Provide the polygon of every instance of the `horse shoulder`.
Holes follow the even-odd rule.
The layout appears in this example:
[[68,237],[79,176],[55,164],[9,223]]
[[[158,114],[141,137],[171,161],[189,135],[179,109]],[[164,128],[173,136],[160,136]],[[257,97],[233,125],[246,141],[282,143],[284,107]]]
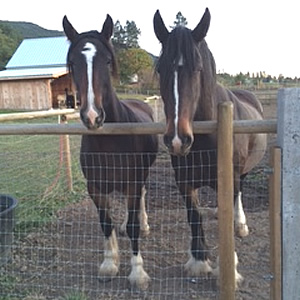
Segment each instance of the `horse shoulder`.
[[230,90],[226,88],[219,85],[216,90],[217,96],[217,101],[218,103],[226,101],[231,101],[234,106],[234,119],[239,120],[263,119],[263,109],[262,105],[259,100],[255,95],[255,94],[247,90]]
[[251,107],[255,109],[260,115],[262,118],[263,116],[263,108],[261,103],[255,94],[250,91],[246,90],[233,90],[232,93],[237,97],[238,101],[239,102],[245,106]]
[[124,100],[121,101],[121,102],[127,110],[131,111],[135,117],[137,122],[153,122],[153,111],[150,105],[140,100],[128,99]]

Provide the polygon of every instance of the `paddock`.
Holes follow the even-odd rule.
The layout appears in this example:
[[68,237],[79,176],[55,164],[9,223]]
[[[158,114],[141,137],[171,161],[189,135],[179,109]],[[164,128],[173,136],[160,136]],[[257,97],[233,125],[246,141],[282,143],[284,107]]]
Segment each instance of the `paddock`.
[[[1,193],[13,195],[19,202],[11,262],[0,267],[0,296],[6,299],[67,299],[68,295],[81,295],[83,299],[221,299],[227,287],[218,284],[214,276],[195,278],[189,278],[184,274],[183,265],[187,259],[190,234],[186,219],[186,213],[184,205],[176,187],[169,157],[162,147],[155,165],[151,168],[146,187],[148,191],[146,197],[150,229],[150,235],[141,239],[141,246],[145,262],[145,268],[153,280],[149,289],[143,292],[130,290],[127,281],[128,270],[130,266],[130,250],[129,239],[118,232],[121,255],[121,266],[119,274],[112,281],[100,282],[97,273],[103,252],[103,236],[100,229],[96,211],[86,192],[84,179],[81,174],[78,157],[79,153],[80,134],[85,133],[85,129],[78,123],[66,124],[35,124],[23,126],[5,123],[0,126],[1,163],[0,168],[0,187]],[[278,198],[277,192],[269,187],[269,177],[273,178],[276,152],[271,151],[276,143],[277,124],[276,119],[276,109],[265,106],[266,120],[259,124],[233,123],[233,131],[237,134],[248,130],[268,133],[269,141],[269,151],[261,163],[249,176],[245,185],[245,202],[246,214],[251,234],[245,239],[234,238],[234,243],[239,256],[238,270],[244,276],[244,281],[235,294],[236,299],[271,299],[279,299],[280,295],[274,295],[280,281],[278,272],[278,261],[273,260],[278,256],[278,222],[273,224],[278,216],[278,209],[268,200],[271,194],[273,199]],[[199,192],[205,218],[205,228],[213,262],[221,252],[222,245],[218,245],[221,225],[213,212],[219,197],[210,189],[204,188]],[[152,127],[127,128],[115,126],[108,126],[102,130],[102,134],[116,134],[121,130],[131,133],[163,133],[164,125],[156,122]],[[112,197],[113,219],[118,228],[124,218],[124,199],[115,193]],[[202,133],[216,131],[218,127],[217,123],[195,124],[195,129]],[[70,165],[64,160],[70,152],[71,177],[67,176]],[[62,135],[69,135],[69,143],[64,145]]]

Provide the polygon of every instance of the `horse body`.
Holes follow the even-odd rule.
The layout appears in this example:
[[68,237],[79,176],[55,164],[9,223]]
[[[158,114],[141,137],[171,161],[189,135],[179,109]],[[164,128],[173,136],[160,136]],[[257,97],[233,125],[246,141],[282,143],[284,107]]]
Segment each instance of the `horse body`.
[[[198,204],[198,198],[197,189],[203,186],[210,186],[216,190],[217,186],[217,134],[193,134],[192,121],[201,121],[216,120],[218,104],[225,101],[232,101],[234,108],[234,120],[263,120],[262,106],[256,97],[250,92],[241,90],[231,91],[218,84],[216,80],[216,68],[214,59],[204,39],[208,30],[210,22],[210,14],[207,8],[201,20],[194,30],[183,27],[175,27],[170,33],[167,29],[158,10],[154,17],[154,31],[162,46],[162,50],[157,65],[160,82],[160,89],[166,117],[166,130],[163,141],[169,150],[177,184],[186,204],[188,221],[190,225],[192,234],[191,249],[191,257],[185,266],[186,270],[192,275],[198,275],[202,272],[212,272],[209,262],[208,253],[202,223],[202,218]],[[235,220],[237,232],[241,237],[249,234],[241,199],[241,185],[248,172],[259,163],[263,156],[266,148],[266,134],[239,134],[234,136],[233,154],[234,172],[234,186]],[[236,271],[236,280],[241,278]]]
[[[139,244],[140,224],[147,228],[147,216],[145,210],[145,183],[149,170],[155,159],[158,148],[158,140],[156,136],[144,135],[82,135],[80,157],[81,168],[86,179],[88,192],[95,204],[99,213],[101,227],[105,237],[105,243],[104,260],[100,267],[100,276],[107,277],[117,275],[119,268],[119,262],[118,245],[115,231],[110,214],[110,207],[109,194],[116,190],[126,195],[128,208],[126,224],[122,225],[126,230],[131,241],[132,251],[131,265],[132,269],[129,278],[132,285],[142,289],[147,289],[150,279],[143,267],[143,260],[139,250]],[[80,116],[83,123],[89,130],[94,130],[102,126],[104,122],[130,122],[134,123],[147,122],[153,122],[152,109],[146,104],[140,101],[133,100],[119,101],[112,86],[111,79],[111,74],[116,75],[116,62],[110,40],[113,28],[113,23],[111,18],[108,14],[101,32],[93,31],[80,34],[76,31],[65,16],[63,22],[64,31],[71,43],[67,60],[81,101]]]

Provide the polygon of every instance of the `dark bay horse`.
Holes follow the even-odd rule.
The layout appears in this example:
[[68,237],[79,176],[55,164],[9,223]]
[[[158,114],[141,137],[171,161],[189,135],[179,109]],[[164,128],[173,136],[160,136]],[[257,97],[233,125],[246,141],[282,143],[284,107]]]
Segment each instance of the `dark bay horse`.
[[[215,151],[207,151],[217,149],[216,134],[193,134],[193,121],[217,120],[217,104],[224,101],[231,101],[234,106],[234,120],[263,120],[262,106],[254,94],[244,90],[231,91],[218,84],[216,80],[216,68],[214,58],[207,45],[205,39],[210,23],[210,13],[207,8],[197,27],[193,30],[181,26],[175,27],[170,33],[166,27],[158,10],[154,16],[154,29],[156,36],[163,46],[156,68],[159,75],[161,96],[163,100],[166,119],[166,131],[164,135],[164,142],[170,152],[172,164],[175,171],[175,179],[186,204],[188,221],[190,225],[192,237],[191,246],[191,257],[185,266],[186,270],[193,276],[212,271],[208,257],[208,253],[203,230],[202,218],[198,205],[197,189],[206,185],[216,189],[217,169],[217,156]],[[234,191],[235,213],[235,224],[237,232],[241,237],[249,234],[241,198],[241,185],[248,172],[259,163],[263,156],[266,148],[266,134],[240,134],[234,136]],[[239,273],[235,278],[239,280]]]
[[[158,140],[156,136],[150,135],[82,135],[80,155],[81,168],[86,179],[88,192],[95,204],[99,213],[101,227],[105,236],[105,243],[104,260],[100,267],[100,277],[110,277],[116,275],[119,269],[119,262],[118,245],[115,231],[110,214],[109,194],[116,190],[127,196],[128,212],[126,230],[131,242],[132,249],[131,272],[128,278],[131,284],[141,289],[147,288],[150,278],[143,268],[143,260],[139,250],[139,244],[140,224],[146,216],[144,211],[140,215],[140,208],[144,209],[145,183],[149,170],[155,159],[158,148]],[[101,32],[91,31],[79,34],[65,16],[63,20],[63,27],[66,35],[71,43],[67,58],[72,77],[77,89],[81,104],[80,117],[84,125],[90,130],[95,130],[102,126],[104,122],[153,122],[152,109],[146,104],[141,101],[129,100],[119,101],[112,85],[111,74],[116,76],[117,66],[114,52],[110,40],[113,30],[113,21],[108,14]]]

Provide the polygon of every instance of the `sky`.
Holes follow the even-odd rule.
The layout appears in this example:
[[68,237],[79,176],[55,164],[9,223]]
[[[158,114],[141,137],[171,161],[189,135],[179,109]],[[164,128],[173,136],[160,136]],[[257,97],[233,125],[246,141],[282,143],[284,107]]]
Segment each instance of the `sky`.
[[211,16],[211,23],[206,39],[209,47],[215,59],[218,72],[224,72],[234,75],[240,73],[251,73],[263,72],[276,77],[281,74],[287,77],[300,77],[300,7],[298,0],[273,1],[269,0],[204,0],[192,1],[188,0],[178,1],[149,0],[145,1],[139,0],[86,0],[82,1],[68,0],[53,0],[49,1],[33,0],[3,0],[0,7],[0,20],[32,22],[46,29],[62,30],[62,19],[65,14],[77,31],[101,30],[106,14],[110,14],[114,22],[119,21],[123,27],[127,21],[134,21],[141,32],[139,43],[142,48],[151,53],[158,56],[162,47],[156,38],[153,29],[153,16],[158,8],[168,29],[174,24],[177,12],[181,12],[188,22],[187,27],[193,30],[199,22],[207,6],[210,10]]

